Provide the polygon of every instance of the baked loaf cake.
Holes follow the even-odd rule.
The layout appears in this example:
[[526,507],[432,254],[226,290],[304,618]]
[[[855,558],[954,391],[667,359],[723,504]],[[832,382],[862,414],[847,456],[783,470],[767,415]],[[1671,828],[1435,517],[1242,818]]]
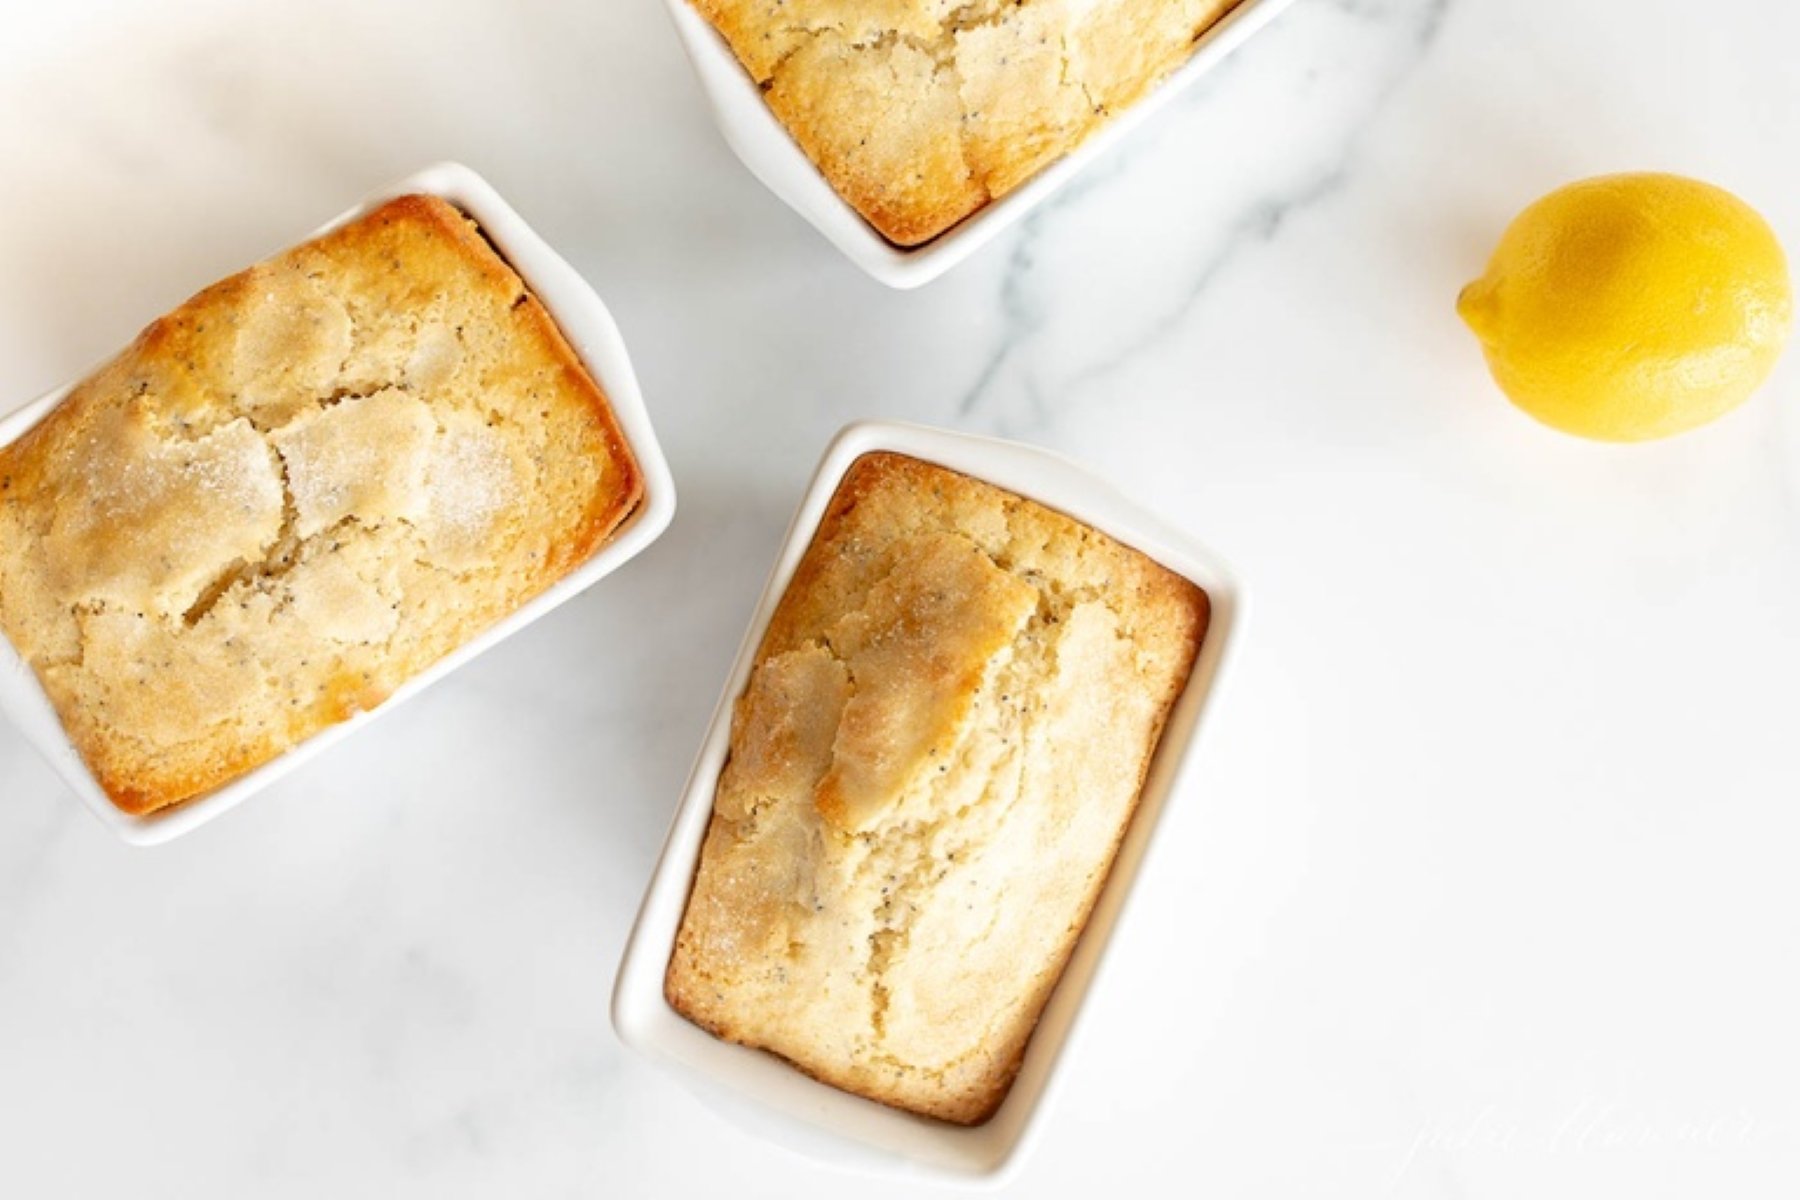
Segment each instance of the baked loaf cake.
[[664,989],[674,1008],[721,1038],[773,1051],[828,1084],[915,1112],[966,1125],[989,1119],[1008,1092],[1031,1034],[1108,874],[1169,711],[1184,687],[1209,620],[1202,590],[1136,551],[1041,505],[956,473],[895,454],[864,456],[847,474],[774,616],[733,719],[729,757]]
[[837,191],[889,240],[906,247],[929,241],[1069,152],[1112,115],[1131,105],[1190,56],[1196,40],[1239,0],[693,0],[730,44],[778,116]]
[[602,394],[542,306],[463,214],[438,198],[410,195],[209,288],[147,328],[130,348],[76,388],[46,419],[0,454],[0,629],[34,670],[91,770],[120,809],[142,815],[197,796],[277,756],[326,726],[381,703],[392,690],[587,559],[640,501],[641,476]]

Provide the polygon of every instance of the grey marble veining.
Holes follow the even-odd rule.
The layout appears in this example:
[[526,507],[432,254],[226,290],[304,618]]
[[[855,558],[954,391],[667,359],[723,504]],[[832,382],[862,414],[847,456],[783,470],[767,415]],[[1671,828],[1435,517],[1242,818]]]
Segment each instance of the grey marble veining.
[[1005,322],[995,348],[956,408],[960,417],[980,420],[985,408],[999,408],[995,431],[1013,437],[1043,432],[1059,402],[1094,385],[1180,331],[1219,279],[1243,254],[1278,237],[1288,223],[1352,184],[1359,141],[1435,44],[1451,0],[1416,0],[1398,3],[1301,4],[1230,61],[1178,107],[1209,110],[1222,125],[1255,103],[1228,91],[1239,73],[1263,68],[1297,73],[1301,92],[1317,92],[1342,81],[1355,93],[1349,104],[1306,126],[1270,121],[1265,127],[1276,140],[1305,137],[1315,146],[1301,174],[1290,175],[1292,158],[1284,153],[1278,160],[1261,145],[1235,165],[1259,172],[1277,172],[1261,193],[1232,192],[1242,207],[1216,214],[1201,241],[1170,247],[1181,258],[1186,282],[1162,310],[1134,322],[1127,341],[1105,347],[1095,357],[1050,380],[1030,372],[1025,348],[1033,338],[1055,333],[1051,298],[1079,300],[1092,292],[1064,283],[1034,250],[1047,224],[1054,228],[1058,213],[1129,174],[1140,150],[1134,144],[1096,167],[1035,215],[1014,238],[997,302]]
[[445,157],[480,169],[604,294],[628,340],[683,495],[677,522],[639,561],[235,814],[163,850],[130,852],[82,813],[8,727],[0,741],[0,1194],[28,1196],[769,1196],[914,1196],[906,1185],[848,1180],[759,1143],[613,1040],[605,1013],[614,967],[679,791],[794,504],[826,439],[844,421],[878,415],[1008,434],[1060,449],[1108,474],[1234,561],[1254,601],[1242,657],[1116,941],[1049,1128],[1017,1194],[1421,1197],[1790,1196],[1800,1184],[1800,973],[1792,966],[1796,761],[1791,681],[1800,676],[1800,359],[1743,411],[1688,439],[1631,449],[1584,446],[1533,427],[1497,395],[1451,306],[1516,208],[1569,177],[1640,166],[1696,172],[1744,194],[1799,246],[1800,9],[1774,1],[1504,4],[1459,0],[1305,0],[1007,237],[917,294],[875,286],[738,167],[710,125],[659,5],[319,0],[252,5],[84,0],[10,12],[0,77],[0,410],[77,374],[195,287],[293,239],[374,185]]

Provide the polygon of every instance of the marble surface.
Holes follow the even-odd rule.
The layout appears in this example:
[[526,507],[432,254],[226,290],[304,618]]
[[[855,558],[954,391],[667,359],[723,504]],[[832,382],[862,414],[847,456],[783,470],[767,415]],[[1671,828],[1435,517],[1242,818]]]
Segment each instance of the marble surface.
[[0,72],[0,409],[20,404],[112,351],[153,314],[426,161],[458,157],[484,173],[600,288],[625,330],[683,493],[671,533],[623,572],[235,814],[163,850],[127,850],[78,807],[12,731],[0,729],[0,1194],[31,1196],[839,1196],[847,1181],[739,1134],[613,1040],[605,1015],[615,961],[694,750],[790,510],[828,434],[857,416],[903,417],[1053,445],[1118,478],[1236,562],[1257,606],[1198,774],[1172,807],[1042,1147],[1015,1187],[1019,1195],[1791,1197],[1800,1186],[1799,878],[1800,356],[1746,409],[1693,437],[1627,450],[1563,440],[1518,417],[1493,391],[1451,304],[1514,209],[1567,178],[1627,167],[1681,169],[1746,195],[1800,249],[1800,8],[1775,1],[1301,0],[1276,26],[1021,228],[922,293],[889,293],[860,275],[741,169],[716,136],[655,0],[418,0],[165,4],[89,0],[9,8]]

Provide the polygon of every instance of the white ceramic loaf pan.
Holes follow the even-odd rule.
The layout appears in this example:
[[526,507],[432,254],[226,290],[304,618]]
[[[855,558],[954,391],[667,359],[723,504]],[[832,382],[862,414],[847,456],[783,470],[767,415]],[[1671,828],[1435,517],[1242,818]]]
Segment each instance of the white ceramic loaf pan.
[[1148,95],[1116,115],[1070,153],[1022,185],[933,240],[909,249],[890,243],[833,189],[766,104],[761,88],[742,67],[728,43],[689,0],[666,0],[673,21],[724,138],[752,173],[867,273],[894,289],[921,287],[954,267],[1025,216],[1098,157],[1105,154],[1284,10],[1294,0],[1245,0],[1197,40],[1191,58]]
[[[1195,749],[1201,719],[1242,621],[1243,596],[1226,565],[1180,530],[1156,518],[1068,459],[1030,446],[894,423],[850,425],[831,443],[805,495],[738,653],[625,951],[613,998],[613,1024],[624,1043],[676,1071],[707,1104],[742,1126],[802,1155],[853,1170],[943,1181],[998,1183],[1019,1165],[1041,1127],[1060,1065],[1079,1029],[1082,1010],[1170,796],[1175,794]],[[1212,605],[1210,626],[1188,685],[1172,714],[1108,882],[1031,1041],[1016,1083],[994,1119],[967,1129],[908,1114],[818,1083],[772,1055],[721,1041],[685,1020],[665,1001],[663,983],[712,810],[715,788],[727,756],[733,703],[745,688],[769,621],[844,474],[858,458],[873,451],[893,451],[942,465],[1043,503],[1135,547],[1206,589]]]
[[[387,713],[440,678],[556,608],[636,556],[667,529],[675,513],[676,493],[621,335],[598,295],[483,178],[465,166],[444,162],[382,188],[308,236],[317,236],[359,217],[385,201],[404,194],[427,193],[442,197],[470,216],[537,295],[605,393],[644,476],[644,497],[637,510],[591,558],[525,605],[398,688],[385,703],[322,731],[286,754],[200,798],[146,818],[126,814],[110,802],[69,739],[32,672],[4,637],[0,635],[0,705],[88,807],[127,842],[142,845],[164,842],[212,820],[267,787],[315,755]],[[18,439],[54,408],[74,386],[58,388],[0,421],[0,447]]]

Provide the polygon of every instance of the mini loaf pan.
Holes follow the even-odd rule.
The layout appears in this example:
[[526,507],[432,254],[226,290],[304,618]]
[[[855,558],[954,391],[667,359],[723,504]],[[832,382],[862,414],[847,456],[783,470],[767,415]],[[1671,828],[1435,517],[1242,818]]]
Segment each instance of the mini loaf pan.
[[[1000,1184],[1018,1168],[1041,1129],[1060,1064],[1079,1030],[1082,1009],[1169,799],[1189,768],[1201,721],[1243,619],[1244,594],[1217,556],[1060,455],[1015,443],[907,425],[865,422],[847,427],[831,443],[810,483],[758,605],[700,751],[624,954],[612,1001],[612,1020],[621,1041],[674,1071],[708,1106],[750,1131],[809,1158],[854,1171],[942,1182]],[[664,980],[711,816],[715,789],[727,757],[733,704],[747,685],[765,631],[843,476],[857,459],[885,450],[935,463],[1040,502],[1132,546],[1203,587],[1211,601],[1210,625],[1190,678],[1170,718],[1107,883],[1029,1044],[1019,1075],[1000,1111],[984,1126],[962,1127],[908,1114],[817,1082],[771,1054],[722,1041],[685,1020],[664,998]]]
[[[301,241],[326,233],[399,196],[425,192],[445,199],[477,222],[483,233],[535,293],[605,394],[644,477],[644,496],[638,507],[595,554],[539,595],[399,687],[383,704],[323,730],[283,755],[209,793],[168,810],[140,818],[113,806],[69,739],[34,674],[5,638],[0,635],[0,710],[7,713],[90,810],[129,844],[150,845],[165,842],[216,818],[272,784],[320,752],[387,713],[440,678],[561,605],[640,553],[666,530],[675,513],[676,493],[622,338],[607,308],[580,275],[539,237],[491,185],[467,166],[444,162],[382,188]],[[78,381],[55,390],[0,420],[0,447],[22,437],[78,385]]]
[[937,237],[917,247],[900,247],[887,240],[835,191],[768,106],[761,88],[742,66],[728,42],[688,0],[664,0],[723,137],[751,173],[867,273],[888,286],[906,290],[924,285],[957,265],[1014,224],[1215,67],[1294,0],[1244,0],[1197,39],[1191,57],[1148,94],[1114,116],[1066,156]]

